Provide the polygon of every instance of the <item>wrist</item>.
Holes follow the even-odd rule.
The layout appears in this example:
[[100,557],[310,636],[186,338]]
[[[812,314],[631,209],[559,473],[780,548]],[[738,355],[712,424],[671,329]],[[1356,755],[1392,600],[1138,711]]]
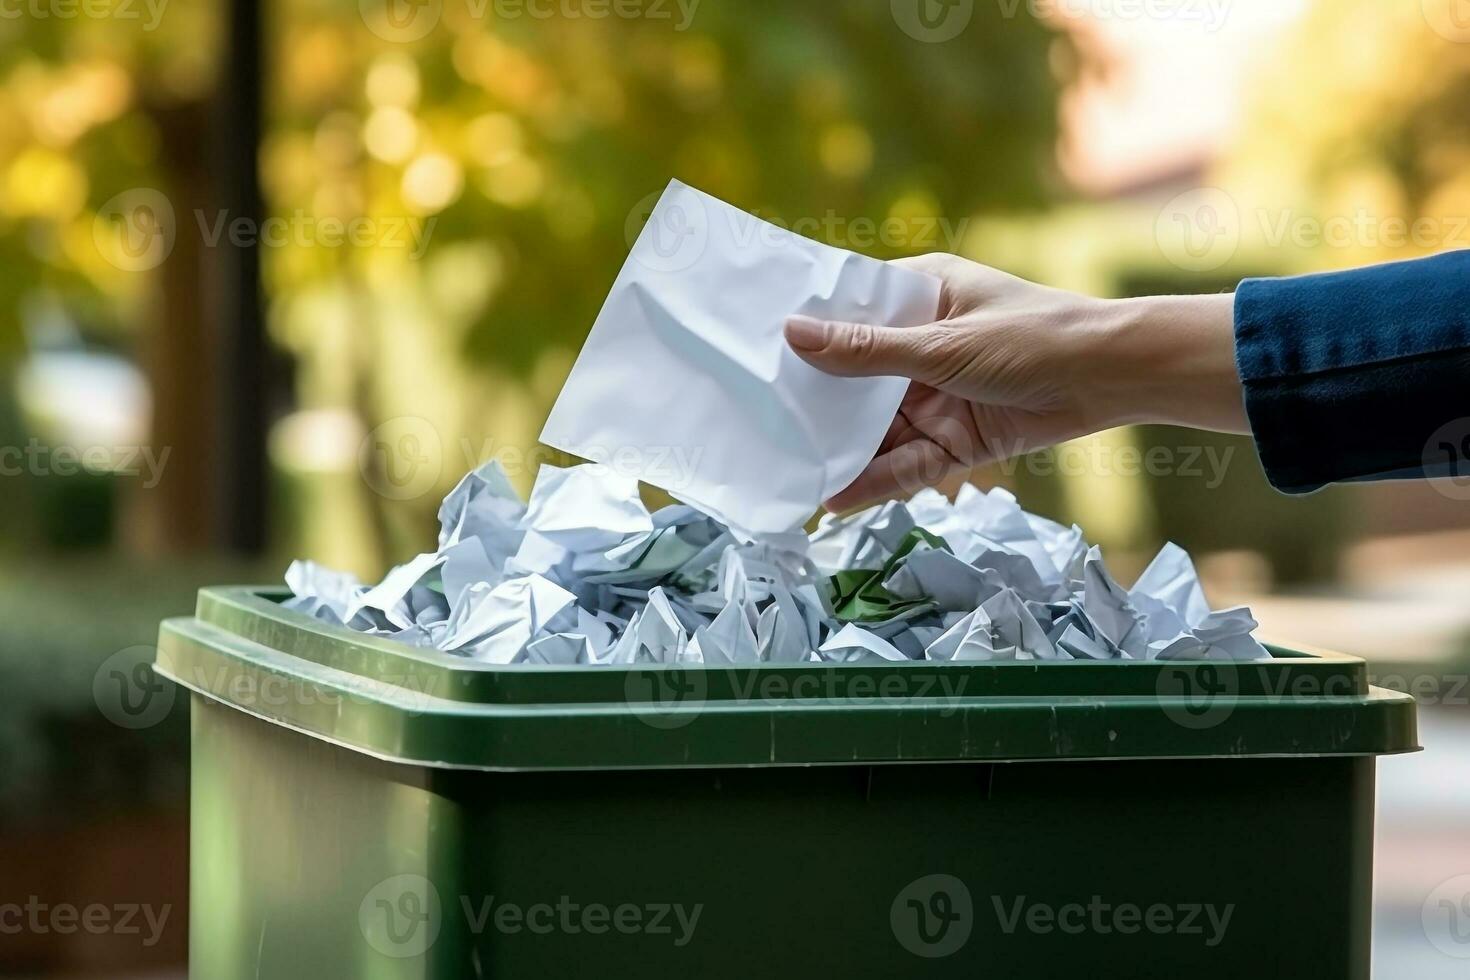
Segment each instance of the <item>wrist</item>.
[[1249,432],[1235,359],[1234,330],[1234,296],[1227,294],[1195,296],[1150,297],[1107,302],[1096,337],[1094,356],[1096,386],[1093,396],[1105,417],[1099,422],[1108,427],[1127,424],[1166,424],[1229,432]]

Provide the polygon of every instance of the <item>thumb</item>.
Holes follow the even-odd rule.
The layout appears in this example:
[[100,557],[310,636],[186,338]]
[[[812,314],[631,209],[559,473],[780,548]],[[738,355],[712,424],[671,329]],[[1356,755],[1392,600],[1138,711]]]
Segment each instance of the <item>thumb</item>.
[[940,351],[936,343],[937,327],[933,324],[919,327],[899,328],[820,320],[805,316],[793,316],[786,321],[785,334],[788,343],[803,360],[826,373],[846,377],[898,376],[930,384],[938,374]]

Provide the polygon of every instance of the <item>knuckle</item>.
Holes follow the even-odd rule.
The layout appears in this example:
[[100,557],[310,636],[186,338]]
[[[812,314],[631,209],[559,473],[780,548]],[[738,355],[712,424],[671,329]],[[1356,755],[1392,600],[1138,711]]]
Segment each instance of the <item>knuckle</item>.
[[871,359],[875,352],[877,344],[876,332],[872,326],[864,324],[857,324],[848,333],[848,352],[856,360],[861,362]]
[[960,345],[960,330],[949,321],[942,321],[920,332],[916,339],[916,345],[921,358],[932,361],[944,358]]
[[898,264],[915,271],[923,273],[943,279],[953,270],[958,259],[951,253],[939,251],[934,251],[926,253],[893,260]]
[[921,380],[938,387],[943,387],[953,382],[962,371],[966,362],[964,330],[949,322],[941,322],[923,331],[916,339],[916,357],[925,370],[927,375]]

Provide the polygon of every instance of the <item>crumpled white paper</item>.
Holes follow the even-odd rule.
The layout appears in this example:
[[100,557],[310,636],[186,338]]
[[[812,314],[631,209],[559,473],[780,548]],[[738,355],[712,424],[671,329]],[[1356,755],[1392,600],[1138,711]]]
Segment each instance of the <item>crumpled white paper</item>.
[[674,180],[660,199],[621,271],[540,437],[546,444],[597,462],[615,461],[620,472],[656,486],[709,514],[746,539],[798,530],[827,498],[849,485],[872,459],[909,384],[900,378],[839,378],[820,372],[797,357],[783,338],[784,322],[794,313],[835,320],[904,327],[930,323],[936,316],[941,283],[933,277],[802,238]]
[[[1245,608],[1211,612],[1188,554],[1167,544],[1131,589],[1119,586],[1081,532],[1025,512],[1007,491],[963,487],[954,503],[932,490],[843,519],[828,516],[814,534],[748,544],[715,519],[683,504],[648,513],[633,482],[592,464],[565,469],[543,467],[527,505],[518,500],[495,462],[467,475],[442,506],[439,549],[397,567],[374,587],[309,562],[294,562],[285,576],[294,596],[285,605],[335,624],[496,664],[744,664],[818,662],[1056,660],[1251,660],[1270,655],[1251,635],[1257,624]],[[882,589],[909,607],[881,621],[844,621],[833,606],[832,574],[859,569],[882,577]],[[914,541],[916,527],[943,540]]]

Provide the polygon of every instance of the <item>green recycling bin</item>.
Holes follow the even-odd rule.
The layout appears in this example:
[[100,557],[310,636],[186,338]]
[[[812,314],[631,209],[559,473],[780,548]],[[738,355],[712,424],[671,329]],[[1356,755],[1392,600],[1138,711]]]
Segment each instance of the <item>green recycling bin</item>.
[[691,977],[1239,978],[1245,975],[1365,979],[1369,974],[1375,756],[1417,749],[1413,699],[1368,687],[1362,660],[1273,647],[1277,659],[1259,663],[1058,662],[613,668],[487,665],[335,628],[280,607],[278,590],[205,589],[194,616],[163,623],[156,669],[192,691],[191,976],[204,980],[460,980],[464,978]]

